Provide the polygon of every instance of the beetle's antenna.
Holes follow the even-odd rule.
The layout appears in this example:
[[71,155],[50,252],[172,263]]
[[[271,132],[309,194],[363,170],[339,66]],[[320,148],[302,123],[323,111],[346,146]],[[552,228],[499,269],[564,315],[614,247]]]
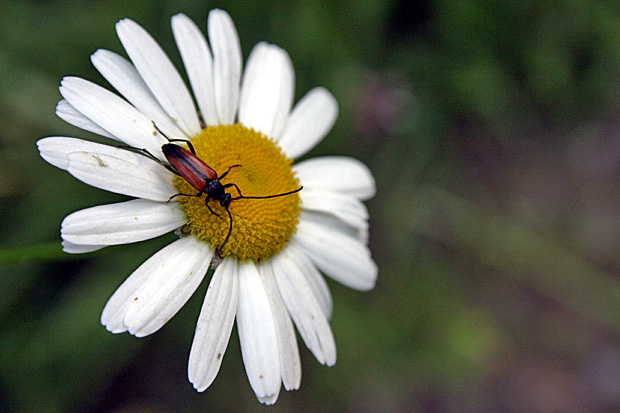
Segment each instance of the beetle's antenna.
[[[303,185],[297,189],[292,191],[268,196],[245,196],[241,195],[230,200],[231,202],[235,200],[244,199],[265,199],[279,197],[288,195],[299,192],[303,189]],[[226,237],[223,243],[216,250],[216,254],[221,257],[221,253],[229,238],[232,232],[233,220],[231,213],[227,206],[225,209],[229,217],[230,221],[229,229]],[[236,166],[241,166],[239,165],[233,165]],[[227,171],[224,175],[228,173]]]
[[298,189],[291,191],[283,193],[267,196],[245,196],[241,195],[237,197],[231,199],[231,201],[233,200],[246,199],[265,199],[279,197],[288,195],[299,192],[304,188],[301,185]]

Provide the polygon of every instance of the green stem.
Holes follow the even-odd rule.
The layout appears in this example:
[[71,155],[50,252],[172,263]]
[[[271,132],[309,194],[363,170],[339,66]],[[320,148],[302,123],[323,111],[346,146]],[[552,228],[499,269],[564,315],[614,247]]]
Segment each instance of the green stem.
[[0,264],[9,264],[28,261],[53,260],[67,259],[68,255],[62,251],[61,243],[57,242],[52,243],[17,247],[12,247],[0,249]]

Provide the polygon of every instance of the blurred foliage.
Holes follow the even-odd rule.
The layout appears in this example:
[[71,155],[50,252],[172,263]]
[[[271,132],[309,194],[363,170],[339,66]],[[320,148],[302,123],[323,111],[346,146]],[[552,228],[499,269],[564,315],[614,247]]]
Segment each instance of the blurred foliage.
[[617,2],[576,0],[358,1],[139,1],[4,1],[0,3],[0,110],[3,114],[0,147],[1,268],[4,276],[0,294],[0,411],[137,411],[262,410],[247,383],[234,333],[216,382],[203,395],[195,392],[186,377],[186,366],[194,328],[206,284],[158,334],[142,339],[109,333],[98,323],[101,309],[114,290],[140,263],[171,240],[172,236],[76,257],[60,251],[59,225],[65,215],[84,207],[117,201],[123,198],[88,187],[39,159],[34,142],[42,136],[64,135],[103,140],[59,121],[54,113],[60,78],[73,74],[106,85],[88,59],[100,47],[123,53],[114,31],[114,23],[126,16],[145,26],[181,68],[169,25],[170,17],[180,11],[190,16],[205,31],[207,10],[217,6],[228,11],[236,23],[245,57],[257,41],[266,40],[287,49],[296,67],[298,98],[317,84],[328,87],[340,102],[340,117],[332,133],[309,156],[336,154],[356,157],[370,166],[377,180],[378,195],[368,203],[371,215],[371,249],[380,269],[376,290],[362,294],[331,283],[335,306],[332,324],[339,352],[337,365],[330,369],[320,366],[301,344],[304,375],[300,391],[282,392],[274,410],[515,411],[616,410],[620,408],[620,143],[620,7]]

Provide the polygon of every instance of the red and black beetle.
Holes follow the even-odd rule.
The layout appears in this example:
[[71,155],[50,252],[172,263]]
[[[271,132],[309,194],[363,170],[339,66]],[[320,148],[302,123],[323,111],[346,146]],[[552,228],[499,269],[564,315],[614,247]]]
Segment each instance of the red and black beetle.
[[[210,200],[218,201],[225,210],[229,216],[230,222],[228,233],[223,243],[216,249],[216,253],[220,255],[232,232],[233,219],[228,207],[232,201],[243,199],[265,199],[289,195],[301,191],[303,185],[293,191],[267,196],[243,196],[238,186],[233,183],[222,184],[221,180],[234,168],[243,166],[238,164],[230,166],[226,172],[219,176],[215,170],[210,167],[196,155],[195,149],[189,140],[181,139],[171,139],[167,136],[153,123],[156,130],[170,142],[162,145],[162,151],[168,163],[161,161],[147,150],[128,146],[118,146],[124,148],[138,150],[156,161],[173,173],[183,178],[194,188],[199,192],[195,194],[178,193],[170,197],[168,202],[178,196],[184,196],[199,197],[206,193],[205,205],[211,213],[221,218],[221,216],[212,210],[209,205]],[[235,197],[225,191],[229,187],[234,187],[239,195]],[[185,142],[188,146],[188,150],[172,142]]]

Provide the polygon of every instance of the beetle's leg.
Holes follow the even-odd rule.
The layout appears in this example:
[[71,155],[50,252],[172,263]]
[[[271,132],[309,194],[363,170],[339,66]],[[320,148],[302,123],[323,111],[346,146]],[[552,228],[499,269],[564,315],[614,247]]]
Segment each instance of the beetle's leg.
[[205,201],[205,205],[211,214],[215,215],[221,219],[222,219],[221,215],[217,213],[210,208],[209,204],[208,204],[211,199],[209,195],[208,194]]
[[117,148],[125,149],[129,149],[141,152],[159,163],[163,163],[163,161],[162,161],[156,157],[146,149],[145,148],[141,148],[135,147],[128,145],[117,145]]
[[187,144],[190,151],[193,155],[196,155],[195,149],[190,141],[186,139],[172,139],[166,138],[170,141],[168,142],[183,142]]
[[221,257],[221,252],[224,247],[226,244],[231,234],[232,230],[233,221],[232,216],[228,208],[225,208],[225,209],[229,216],[230,222],[229,226],[229,230],[226,237],[224,241],[216,250],[216,254]]
[[154,127],[157,131],[158,132],[170,142],[184,142],[188,145],[189,149],[192,154],[196,155],[195,149],[194,148],[190,141],[186,139],[172,139],[170,138],[158,128],[154,121],[152,121]]
[[240,167],[243,165],[237,164],[230,166],[227,171],[217,178],[219,180],[223,179],[230,171],[232,168],[236,167]]
[[209,206],[210,205],[206,205],[211,214],[215,215],[216,216],[221,219],[222,219],[221,215],[212,210]]
[[173,195],[168,199],[167,203],[171,201],[173,199],[179,196],[197,197],[199,197],[204,193],[200,192],[197,194],[192,194],[178,193],[174,195]]
[[168,170],[173,173],[179,176],[183,176],[171,166],[165,162],[162,161],[156,157],[146,149],[144,148],[140,148],[134,147],[127,145],[118,145],[117,148],[134,150],[142,153],[149,158],[153,160],[163,166]]
[[239,195],[238,197],[232,198],[232,200],[240,199],[245,198],[242,194],[239,188],[236,184],[232,183],[230,183],[222,186],[225,188],[234,187],[237,191]]

